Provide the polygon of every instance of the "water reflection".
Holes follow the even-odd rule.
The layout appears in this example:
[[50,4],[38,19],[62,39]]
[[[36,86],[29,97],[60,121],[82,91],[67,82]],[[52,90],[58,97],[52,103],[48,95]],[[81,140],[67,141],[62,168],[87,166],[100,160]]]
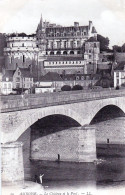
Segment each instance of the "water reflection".
[[48,186],[50,188],[67,188],[65,187],[71,188],[75,187],[76,188],[88,186],[106,187],[107,186],[117,186],[121,185],[125,183],[125,146],[123,145],[103,145],[99,144],[101,145],[97,145],[97,152],[99,161],[94,163],[84,163],[64,162],[60,162],[40,161],[32,160],[30,163],[31,170],[30,174],[30,178],[33,182],[36,174],[37,175],[44,174],[43,180],[43,184],[44,186]]

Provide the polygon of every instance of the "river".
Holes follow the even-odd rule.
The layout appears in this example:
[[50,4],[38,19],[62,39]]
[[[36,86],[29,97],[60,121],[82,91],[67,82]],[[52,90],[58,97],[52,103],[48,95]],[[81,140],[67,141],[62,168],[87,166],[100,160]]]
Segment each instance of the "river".
[[[113,119],[94,124],[97,130],[96,132],[97,142],[97,157],[98,161],[93,163],[85,163],[65,162],[61,162],[39,161],[31,160],[27,168],[25,168],[25,172],[28,176],[28,180],[34,181],[35,175],[38,176],[41,174],[44,174],[43,179],[43,186],[53,189],[54,188],[71,188],[75,187],[76,188],[88,186],[95,186],[98,188],[103,188],[111,186],[125,186],[125,149],[124,140],[125,120],[124,116],[119,118]],[[109,143],[107,145],[107,139],[109,139]],[[114,131],[109,131],[112,130]]]

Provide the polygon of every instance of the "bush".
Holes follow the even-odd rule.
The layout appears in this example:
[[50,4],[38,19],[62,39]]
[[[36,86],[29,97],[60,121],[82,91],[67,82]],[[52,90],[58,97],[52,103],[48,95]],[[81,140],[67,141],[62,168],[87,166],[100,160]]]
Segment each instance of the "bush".
[[124,83],[120,86],[125,87],[125,83]]
[[63,91],[71,91],[71,87],[69,85],[65,85],[60,89]]
[[116,90],[119,90],[119,86],[116,86]]
[[77,85],[73,86],[72,90],[82,90],[84,88],[80,85]]

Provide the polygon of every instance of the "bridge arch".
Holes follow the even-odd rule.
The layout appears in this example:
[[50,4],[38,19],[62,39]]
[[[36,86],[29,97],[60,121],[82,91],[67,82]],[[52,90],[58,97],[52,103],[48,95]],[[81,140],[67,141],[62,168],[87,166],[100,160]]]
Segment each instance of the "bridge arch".
[[119,102],[121,101],[111,100],[113,99],[108,99],[104,101],[103,100],[99,103],[95,105],[94,109],[93,109],[90,114],[89,125],[91,122],[97,114],[99,111],[108,106],[113,106],[120,109],[124,114],[125,112],[125,106],[122,106],[124,105]]
[[19,126],[15,131],[14,134],[14,140],[16,141],[26,130],[38,120],[51,115],[63,115],[69,117],[74,120],[78,123],[79,123],[80,127],[82,124],[82,118],[79,114],[75,112],[71,109],[67,109],[63,107],[58,107],[52,106],[54,107],[50,107],[42,108],[38,109],[32,113],[28,115],[24,121]]

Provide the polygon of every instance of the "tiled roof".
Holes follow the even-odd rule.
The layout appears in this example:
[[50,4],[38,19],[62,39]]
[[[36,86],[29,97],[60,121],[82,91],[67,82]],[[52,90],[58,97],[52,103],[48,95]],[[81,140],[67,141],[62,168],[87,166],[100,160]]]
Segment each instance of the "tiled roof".
[[29,68],[19,68],[19,69],[21,72],[22,76],[28,78],[32,78],[33,77],[31,73]]
[[114,69],[117,70],[124,70],[125,64],[125,62],[123,62],[119,63],[119,65]]
[[40,78],[40,81],[63,81],[63,80],[58,73],[54,72],[48,72],[48,73]]
[[92,33],[97,33],[97,32],[94,26],[92,28]]
[[98,42],[96,38],[97,37],[91,37],[85,42]]
[[6,70],[5,73],[2,78],[2,81],[6,81],[6,78],[9,78],[9,81],[13,81],[13,75],[15,71],[11,70]]

